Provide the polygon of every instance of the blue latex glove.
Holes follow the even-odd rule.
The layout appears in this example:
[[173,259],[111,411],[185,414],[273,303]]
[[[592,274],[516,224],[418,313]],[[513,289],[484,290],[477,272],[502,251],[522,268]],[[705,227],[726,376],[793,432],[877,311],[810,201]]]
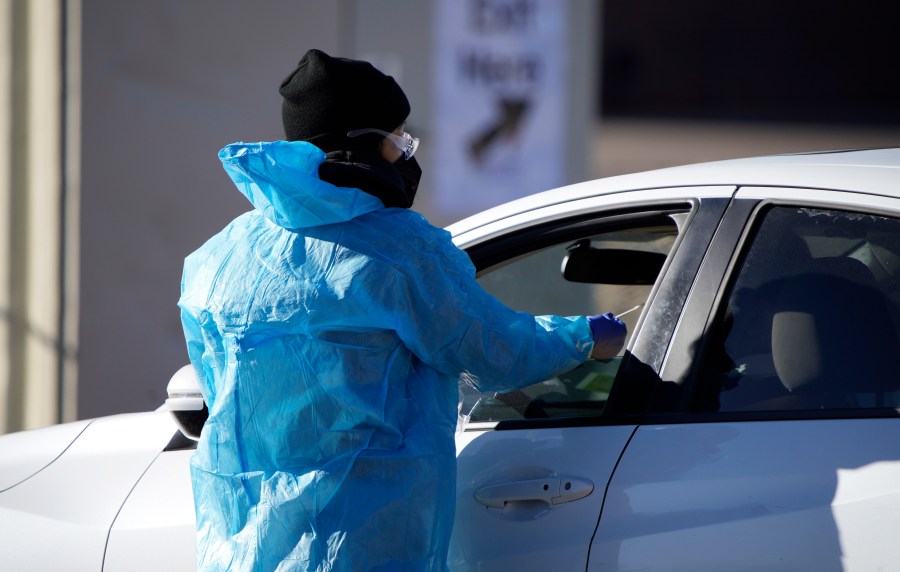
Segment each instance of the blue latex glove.
[[591,353],[591,357],[595,359],[609,359],[616,356],[623,346],[625,342],[627,331],[625,324],[610,312],[600,315],[588,316],[587,318],[592,334],[594,341],[594,347]]

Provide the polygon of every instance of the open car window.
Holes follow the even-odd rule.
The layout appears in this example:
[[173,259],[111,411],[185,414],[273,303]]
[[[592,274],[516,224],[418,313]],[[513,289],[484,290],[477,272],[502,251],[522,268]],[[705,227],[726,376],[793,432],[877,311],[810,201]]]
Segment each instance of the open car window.
[[[643,220],[637,217],[627,224],[604,229],[601,224],[586,229],[583,235],[566,234],[565,240],[524,253],[518,248],[512,258],[499,261],[479,273],[479,283],[490,293],[513,309],[537,315],[554,314],[564,316],[589,315],[610,312],[620,316],[627,325],[630,339],[634,334],[638,320],[678,236],[678,227],[674,216],[656,214]],[[466,386],[462,385],[462,413],[470,423],[529,419],[581,417],[602,415],[622,359],[621,355],[611,360],[590,360],[574,370],[514,392],[502,394],[466,394]]]

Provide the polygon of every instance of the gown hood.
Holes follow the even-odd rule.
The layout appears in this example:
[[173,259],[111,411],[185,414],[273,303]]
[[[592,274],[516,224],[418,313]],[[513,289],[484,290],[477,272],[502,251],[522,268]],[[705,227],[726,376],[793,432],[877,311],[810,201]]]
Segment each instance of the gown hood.
[[267,219],[286,230],[297,230],[347,221],[384,207],[381,200],[356,188],[339,187],[319,179],[318,168],[326,159],[325,153],[313,144],[302,141],[275,141],[255,143],[234,143],[223,148],[218,155],[227,173],[236,186]]

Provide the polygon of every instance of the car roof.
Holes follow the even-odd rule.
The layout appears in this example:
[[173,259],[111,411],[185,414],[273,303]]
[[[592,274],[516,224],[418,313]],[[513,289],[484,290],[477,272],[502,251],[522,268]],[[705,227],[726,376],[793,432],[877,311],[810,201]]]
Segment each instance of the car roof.
[[900,148],[882,148],[811,152],[727,160],[674,167],[589,181],[566,186],[525,197],[493,208],[467,218],[446,228],[455,236],[517,214],[553,205],[601,195],[633,190],[699,186],[733,186],[813,188],[849,191],[900,198]]

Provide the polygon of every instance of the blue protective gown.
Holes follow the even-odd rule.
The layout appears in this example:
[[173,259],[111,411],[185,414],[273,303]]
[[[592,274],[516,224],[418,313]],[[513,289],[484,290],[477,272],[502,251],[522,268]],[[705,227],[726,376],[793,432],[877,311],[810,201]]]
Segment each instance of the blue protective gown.
[[465,370],[486,389],[503,390],[531,384],[582,363],[593,345],[585,318],[539,317],[510,310],[479,288],[468,256],[453,245],[449,235],[409,209],[384,208],[380,200],[357,189],[336,187],[317,178],[324,152],[307,142],[282,142],[228,145],[219,155],[230,177],[256,208],[238,218],[186,259],[179,303],[190,356],[210,410],[191,466],[198,532],[198,568],[205,570],[444,570],[454,513],[457,377]]

